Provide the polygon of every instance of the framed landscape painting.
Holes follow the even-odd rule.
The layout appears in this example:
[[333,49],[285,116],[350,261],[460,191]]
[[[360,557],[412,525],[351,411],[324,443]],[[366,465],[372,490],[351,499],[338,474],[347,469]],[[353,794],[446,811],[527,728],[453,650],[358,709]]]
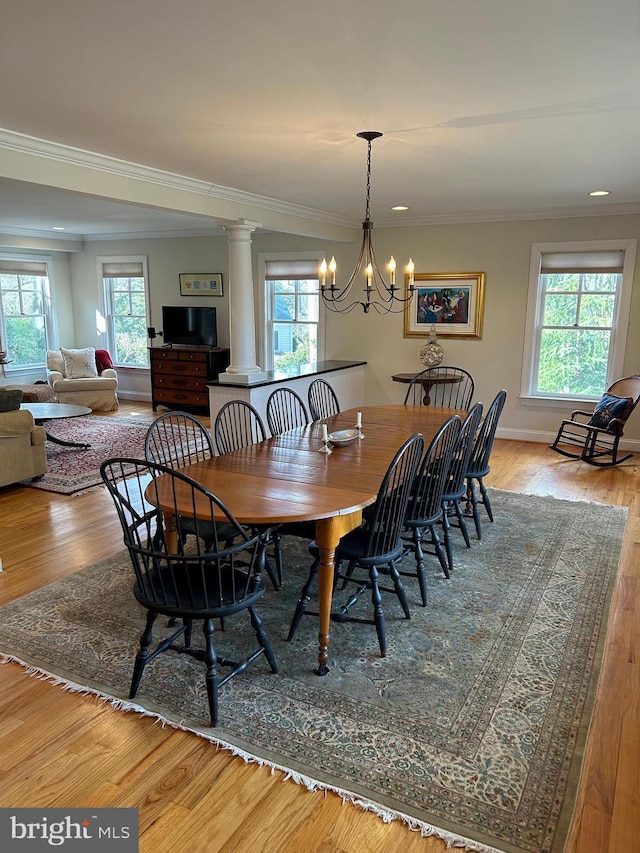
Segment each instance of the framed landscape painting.
[[186,296],[223,296],[223,285],[222,274],[179,274],[180,286],[180,294]]
[[[468,273],[415,273],[413,279],[416,292],[411,300],[406,303],[404,321],[404,337],[428,337],[433,324],[438,336],[481,339],[482,333],[485,272],[470,272]],[[408,288],[408,275],[405,280]]]

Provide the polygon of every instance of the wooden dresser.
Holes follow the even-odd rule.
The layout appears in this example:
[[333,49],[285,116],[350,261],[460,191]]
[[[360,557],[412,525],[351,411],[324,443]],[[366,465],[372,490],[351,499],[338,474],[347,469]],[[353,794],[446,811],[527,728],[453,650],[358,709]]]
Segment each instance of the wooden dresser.
[[230,356],[230,349],[203,347],[166,346],[150,348],[152,403],[153,411],[159,404],[171,409],[183,408],[187,410],[196,409],[209,411],[209,400],[207,382],[217,379],[219,373],[223,372],[229,364]]

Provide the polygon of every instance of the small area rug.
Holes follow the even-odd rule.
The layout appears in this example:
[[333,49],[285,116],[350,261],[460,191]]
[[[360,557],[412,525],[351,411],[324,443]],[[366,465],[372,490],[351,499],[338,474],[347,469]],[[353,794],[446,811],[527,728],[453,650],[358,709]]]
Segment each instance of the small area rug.
[[[626,521],[627,509],[491,490],[496,522],[484,524],[483,540],[466,549],[456,538],[454,571],[447,581],[433,557],[429,573],[430,601],[421,608],[416,580],[406,578],[413,618],[405,620],[393,595],[385,597],[389,654],[381,660],[373,625],[331,623],[330,674],[320,679],[311,672],[317,655],[317,619],[304,617],[292,644],[286,641],[287,629],[310,559],[304,542],[285,538],[285,585],[279,593],[269,587],[260,608],[278,660],[279,674],[271,674],[263,657],[221,690],[221,725],[209,728],[202,663],[168,652],[149,665],[134,703],[126,698],[144,613],[133,598],[131,569],[125,552],[0,608],[0,661],[19,661],[30,672],[77,691],[96,693],[119,708],[148,714],[205,737],[246,758],[286,770],[289,776],[311,788],[328,788],[389,820],[399,818],[426,835],[435,834],[454,846],[511,853],[558,853],[563,850],[570,824],[600,668],[611,599]],[[253,648],[246,613],[229,620],[217,642],[224,653]],[[360,603],[368,617],[371,603]]]
[[99,469],[102,462],[109,458],[121,456],[144,458],[145,437],[149,424],[132,418],[118,418],[102,416],[81,417],[48,421],[45,425],[47,432],[62,440],[88,443],[92,446],[87,449],[61,446],[50,441],[46,443],[48,471],[41,479],[24,482],[28,486],[67,495],[76,493],[100,486],[102,482]]

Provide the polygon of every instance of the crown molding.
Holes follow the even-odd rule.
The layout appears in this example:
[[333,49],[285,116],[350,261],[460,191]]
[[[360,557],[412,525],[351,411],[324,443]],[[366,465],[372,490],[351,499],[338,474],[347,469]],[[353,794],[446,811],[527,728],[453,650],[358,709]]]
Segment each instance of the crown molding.
[[226,236],[226,232],[221,228],[178,230],[179,229],[130,232],[113,232],[89,233],[58,232],[54,235],[48,230],[18,228],[0,225],[0,247],[2,235],[52,241],[59,243],[85,243],[95,241],[115,241],[145,239],[194,237],[211,237]]
[[42,239],[46,239],[58,241],[66,241],[73,242],[82,241],[84,238],[83,234],[71,232],[58,232],[52,233],[52,230],[29,229],[0,225],[0,234],[25,237],[33,237]]
[[23,134],[0,127],[0,148],[67,164],[159,185],[171,189],[175,189],[227,201],[238,203],[281,214],[347,228],[356,228],[360,221],[316,209],[250,193],[150,167]]
[[398,218],[377,219],[375,225],[379,228],[405,227],[491,222],[573,218],[597,216],[632,215],[640,214],[640,203],[628,203],[591,206],[586,205],[567,208],[554,208],[501,211],[480,211],[463,214],[437,214],[409,219],[404,217],[401,223]]
[[82,240],[86,243],[96,241],[107,241],[112,240],[116,241],[144,239],[202,237],[226,237],[226,233],[223,229],[209,228],[209,229],[173,230],[161,230],[142,232],[124,232],[88,234],[83,235]]

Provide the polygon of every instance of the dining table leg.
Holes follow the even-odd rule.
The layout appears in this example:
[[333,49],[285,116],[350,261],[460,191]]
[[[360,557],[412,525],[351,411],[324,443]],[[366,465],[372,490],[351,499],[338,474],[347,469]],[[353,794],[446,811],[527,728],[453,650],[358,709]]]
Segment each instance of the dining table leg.
[[318,676],[323,676],[329,673],[328,660],[328,648],[330,636],[329,631],[334,580],[335,560],[335,552],[341,537],[359,525],[362,519],[362,511],[358,511],[342,515],[338,515],[316,521],[316,542],[319,548],[320,555],[319,570],[319,629],[318,640],[319,644],[318,659],[318,666],[314,671]]
[[163,511],[162,516],[162,523],[167,550],[171,553],[177,553],[178,545],[177,519],[175,515]]

